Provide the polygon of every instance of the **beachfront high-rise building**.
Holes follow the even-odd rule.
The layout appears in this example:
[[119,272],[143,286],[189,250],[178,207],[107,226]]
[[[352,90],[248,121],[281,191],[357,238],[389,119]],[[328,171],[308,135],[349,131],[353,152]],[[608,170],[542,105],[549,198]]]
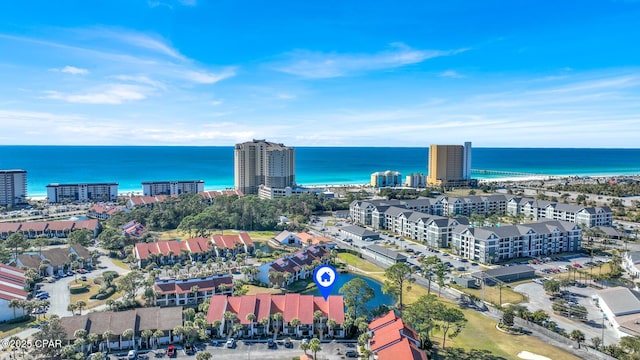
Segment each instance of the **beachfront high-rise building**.
[[82,202],[89,201],[116,201],[118,193],[118,183],[89,183],[67,184],[59,184],[55,183],[46,185],[47,191],[48,203]]
[[27,189],[27,173],[25,170],[17,169],[11,170],[0,170],[0,206],[16,205],[26,203]]
[[143,188],[143,195],[147,196],[166,195],[178,195],[188,193],[196,194],[194,193],[204,192],[204,180],[182,180],[180,181],[154,181],[142,182]]
[[442,145],[430,144],[427,185],[432,186],[465,186],[469,185],[471,178],[471,142],[465,142],[464,146],[460,145]]
[[371,174],[370,179],[370,185],[374,187],[380,188],[389,187],[396,187],[402,185],[402,176],[400,172],[387,170],[383,172],[376,172]]
[[263,185],[268,188],[278,188],[295,187],[295,150],[280,143],[268,142],[264,140],[254,140],[253,141],[236,144],[234,152],[234,185],[235,189],[240,191],[244,194],[258,194],[259,186]]

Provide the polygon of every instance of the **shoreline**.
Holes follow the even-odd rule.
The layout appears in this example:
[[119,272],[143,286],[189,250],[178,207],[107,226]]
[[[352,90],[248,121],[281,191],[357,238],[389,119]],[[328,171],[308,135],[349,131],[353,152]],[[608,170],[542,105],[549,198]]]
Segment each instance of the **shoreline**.
[[[582,175],[548,175],[542,174],[538,175],[516,176],[508,176],[492,178],[476,178],[479,184],[504,183],[526,183],[534,181],[574,180],[604,179],[629,178],[640,179],[640,174],[636,173],[634,174],[604,174]],[[309,185],[299,184],[298,186],[311,189],[325,189],[329,190],[342,189],[367,189],[372,187],[369,183],[342,183],[330,184],[307,184]],[[138,190],[127,189],[119,192],[117,196],[139,196],[143,195],[142,191]],[[46,194],[36,194],[26,198],[34,201],[41,201],[46,200]],[[205,191],[219,191],[230,190],[233,188],[227,187],[220,188],[205,188]]]

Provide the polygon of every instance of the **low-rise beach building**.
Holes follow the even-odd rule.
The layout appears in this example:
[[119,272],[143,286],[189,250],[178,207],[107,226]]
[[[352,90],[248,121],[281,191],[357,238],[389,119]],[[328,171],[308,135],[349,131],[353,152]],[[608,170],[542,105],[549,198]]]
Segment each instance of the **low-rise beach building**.
[[13,300],[27,300],[28,294],[25,290],[26,283],[25,278],[24,271],[15,267],[2,264],[0,264],[0,323],[17,318],[21,317],[27,314],[26,310],[23,308],[11,308],[8,304]]
[[21,268],[25,267],[33,270],[37,272],[42,276],[62,276],[73,269],[74,258],[78,261],[78,268],[85,268],[90,267],[94,264],[91,254],[88,249],[77,244],[73,244],[67,247],[50,248],[39,251],[36,253],[25,253],[18,255],[15,261],[16,266]]
[[376,172],[371,174],[370,179],[370,185],[377,188],[394,187],[402,186],[403,182],[402,181],[402,176],[401,172],[388,170],[383,172]]
[[156,294],[155,306],[197,305],[206,301],[214,295],[231,295],[233,292],[233,280],[232,276],[228,274],[196,278],[180,279],[164,279],[156,280],[154,286],[154,290]]
[[368,349],[373,352],[377,360],[428,360],[426,353],[420,349],[421,343],[417,332],[396,315],[394,311],[390,312],[371,321],[368,327],[370,339],[367,345]]
[[535,220],[546,219],[567,221],[584,225],[589,227],[602,226],[611,226],[613,221],[613,211],[608,206],[590,207],[580,205],[560,203],[531,198],[513,197],[508,201],[507,208],[507,214],[513,216],[521,216],[527,219]]
[[354,225],[350,225],[348,226],[344,226],[340,228],[340,233],[344,236],[348,238],[359,240],[367,241],[371,241],[380,239],[379,233],[372,231],[360,226]]
[[[326,300],[320,296],[293,294],[278,295],[266,294],[235,296],[215,295],[211,297],[206,320],[211,324],[219,324],[215,329],[216,333],[231,336],[246,337],[274,335],[274,330],[279,336],[292,337],[306,337],[322,332],[322,337],[342,338],[345,334],[343,326],[345,318],[343,296],[331,295]],[[243,327],[237,332],[232,332],[233,324],[239,324]],[[331,328],[327,327],[328,320],[333,320],[337,326]],[[319,321],[314,319],[314,315],[318,310],[322,315]]]
[[[312,245],[299,250],[290,255],[278,259],[260,266],[256,277],[258,281],[267,284],[271,284],[275,281],[283,280],[279,285],[283,287],[291,284],[297,280],[304,279],[312,275],[316,266],[328,262],[330,251],[321,245]],[[282,277],[277,279],[272,276],[273,272],[282,274]]]
[[364,248],[365,254],[377,261],[390,265],[402,262],[407,262],[407,257],[404,255],[391,249],[387,248],[377,245],[371,245]]
[[426,175],[422,173],[414,173],[407,175],[405,178],[405,184],[407,187],[416,188],[425,188],[427,183],[427,175]]
[[204,180],[177,180],[175,181],[148,181],[142,182],[143,192],[143,196],[171,195],[192,194],[204,192]]
[[59,203],[82,202],[94,201],[98,202],[102,201],[111,202],[117,201],[118,191],[118,183],[87,183],[65,184],[52,183],[46,186],[47,192],[47,198],[49,203]]
[[638,293],[625,287],[613,287],[597,291],[594,298],[597,302],[606,320],[616,330],[618,337],[627,336],[640,336],[640,302]]
[[[127,350],[133,348],[154,348],[158,346],[182,341],[182,335],[173,333],[173,329],[183,325],[183,313],[182,308],[169,307],[165,308],[159,307],[147,307],[123,311],[101,311],[67,317],[61,317],[60,321],[65,333],[65,338],[69,344],[74,344],[77,330],[85,330],[87,334],[110,334],[109,339],[104,339],[96,344],[84,345],[82,351],[91,352],[99,352],[113,350]],[[142,337],[142,331],[149,330],[155,332],[161,332],[161,336],[152,336],[148,338]],[[124,335],[128,329],[133,330],[133,335],[130,339]]]
[[97,203],[93,205],[87,211],[87,216],[93,218],[101,220],[108,220],[112,216],[126,210],[126,206],[115,205],[103,203]]
[[0,222],[0,240],[7,239],[13,233],[21,233],[29,239],[34,239],[40,236],[50,238],[67,238],[72,231],[83,229],[89,230],[94,238],[97,237],[100,226],[98,220],[94,219],[86,220],[65,220],[57,221],[35,222]]

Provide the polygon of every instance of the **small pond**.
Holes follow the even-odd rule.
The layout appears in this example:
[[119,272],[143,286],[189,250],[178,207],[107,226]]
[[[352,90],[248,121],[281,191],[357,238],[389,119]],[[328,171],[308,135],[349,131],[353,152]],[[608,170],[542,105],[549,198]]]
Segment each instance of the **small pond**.
[[[340,295],[339,290],[344,284],[353,279],[358,278],[363,280],[374,290],[375,296],[373,299],[366,303],[368,309],[372,310],[381,305],[393,306],[396,302],[391,296],[382,292],[382,284],[370,278],[350,273],[340,273],[332,290],[331,295]],[[322,296],[318,288],[314,287],[302,293],[317,296]]]

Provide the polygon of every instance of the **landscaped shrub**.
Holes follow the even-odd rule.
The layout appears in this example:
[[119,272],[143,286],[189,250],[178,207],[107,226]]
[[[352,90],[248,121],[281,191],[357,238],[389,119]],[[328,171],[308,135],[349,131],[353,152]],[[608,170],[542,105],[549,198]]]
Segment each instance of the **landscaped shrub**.
[[76,294],[83,293],[88,291],[88,288],[86,284],[79,283],[81,284],[70,284],[69,289],[70,293],[72,294]]
[[99,300],[103,300],[109,297],[115,293],[115,287],[112,286],[105,289],[100,289],[100,291],[96,294],[95,295],[95,299]]
[[103,280],[102,278],[95,278],[93,281],[94,284],[98,285],[102,285],[104,281]]
[[113,277],[116,278],[120,275],[115,271],[111,270],[107,270],[109,271],[104,271],[102,275],[104,276],[108,274],[112,274],[116,276]]

